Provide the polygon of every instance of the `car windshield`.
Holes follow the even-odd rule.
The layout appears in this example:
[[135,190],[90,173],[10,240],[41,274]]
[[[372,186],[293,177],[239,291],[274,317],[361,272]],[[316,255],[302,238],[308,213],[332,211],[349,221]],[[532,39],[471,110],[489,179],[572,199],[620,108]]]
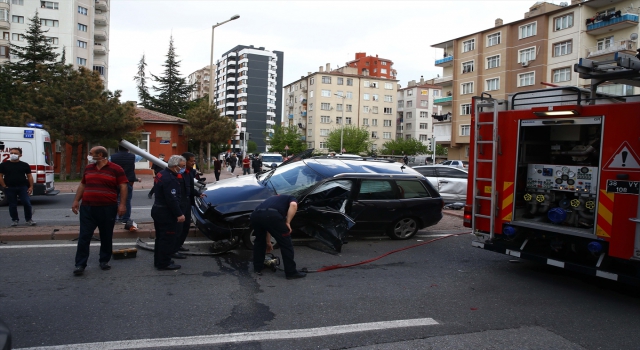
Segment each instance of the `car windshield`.
[[280,163],[283,161],[283,157],[279,155],[266,155],[262,157],[263,164],[264,163]]
[[259,177],[259,181],[266,181],[273,189],[278,194],[285,194],[297,196],[324,178],[324,177],[310,168],[302,161],[291,163],[265,173]]

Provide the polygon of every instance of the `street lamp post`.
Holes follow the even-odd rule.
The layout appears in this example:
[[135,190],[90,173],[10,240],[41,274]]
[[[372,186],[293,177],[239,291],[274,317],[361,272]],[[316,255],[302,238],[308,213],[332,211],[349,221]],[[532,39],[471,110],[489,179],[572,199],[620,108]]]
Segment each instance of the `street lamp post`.
[[[238,19],[241,16],[237,15],[233,15],[230,19],[227,20],[212,26],[211,48],[210,59],[210,66],[209,89],[209,104],[213,105],[214,100],[213,98],[215,85],[214,84],[214,70],[213,66],[214,48],[214,29],[219,26],[231,21]],[[208,143],[207,152],[207,162],[209,169],[211,166],[211,143]]]
[[343,152],[343,145],[344,125],[345,121],[344,118],[345,100],[346,96],[342,94],[339,94],[335,93],[334,95],[339,97],[342,98],[343,101],[342,108],[341,112],[342,110],[341,116],[342,114],[341,128],[340,143],[340,147],[339,154],[342,154]]

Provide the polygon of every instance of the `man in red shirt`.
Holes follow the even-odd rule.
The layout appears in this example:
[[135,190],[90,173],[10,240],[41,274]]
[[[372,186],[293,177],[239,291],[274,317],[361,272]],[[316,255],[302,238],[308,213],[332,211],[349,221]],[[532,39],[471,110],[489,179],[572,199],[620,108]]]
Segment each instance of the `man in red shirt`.
[[248,155],[245,155],[245,157],[242,161],[243,176],[244,175],[250,174],[251,166],[251,160],[250,160]]
[[86,267],[89,256],[90,243],[95,229],[99,228],[100,240],[99,266],[103,270],[108,270],[112,267],[108,264],[112,255],[112,238],[116,215],[122,216],[126,211],[126,201],[117,202],[118,194],[120,194],[120,198],[127,198],[128,180],[122,167],[109,161],[107,149],[99,145],[91,149],[88,158],[89,163],[85,169],[81,183],[77,189],[72,208],[74,214],[80,213],[80,229],[76,254],[74,275],[79,276],[83,274]]

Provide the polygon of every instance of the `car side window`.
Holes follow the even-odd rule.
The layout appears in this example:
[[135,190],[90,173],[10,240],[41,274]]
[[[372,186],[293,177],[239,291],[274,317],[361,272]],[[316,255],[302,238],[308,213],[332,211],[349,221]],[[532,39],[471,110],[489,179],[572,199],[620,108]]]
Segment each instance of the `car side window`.
[[306,197],[302,202],[303,203],[318,207],[329,207],[337,210],[344,211],[344,206],[347,199],[349,198],[352,187],[352,180],[337,180],[323,183],[316,188],[309,194]]
[[421,174],[426,177],[436,177],[436,171],[435,169],[431,167],[426,167],[428,168],[413,168]]
[[451,165],[452,163],[452,161],[446,161],[441,164],[443,165]]
[[465,172],[457,169],[447,168],[441,168],[437,169],[438,173],[438,177],[459,178],[468,178],[468,174]]
[[408,199],[417,198],[426,198],[431,197],[427,190],[421,182],[416,180],[398,180],[396,182],[400,191],[400,198]]
[[391,181],[385,180],[361,180],[360,190],[357,199],[362,200],[376,200],[393,199],[397,199],[397,195],[395,190],[392,185]]

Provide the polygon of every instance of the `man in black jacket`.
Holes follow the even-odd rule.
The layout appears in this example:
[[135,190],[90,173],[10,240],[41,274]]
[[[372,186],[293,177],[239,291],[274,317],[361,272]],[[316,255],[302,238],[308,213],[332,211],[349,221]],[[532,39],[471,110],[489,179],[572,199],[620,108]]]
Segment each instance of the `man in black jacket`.
[[[131,219],[131,202],[133,190],[133,184],[137,179],[135,173],[135,155],[130,153],[125,147],[119,146],[118,148],[118,152],[112,155],[110,161],[122,167],[129,182],[128,181],[127,187],[128,189],[126,201],[126,210],[125,214],[121,217],[117,217],[116,220],[121,222],[125,224]],[[118,195],[118,205],[121,199]]]
[[[153,163],[152,164],[151,170],[152,169],[154,173],[154,179],[159,172],[163,170],[161,167]],[[148,194],[148,198],[151,199],[154,193],[154,192],[155,182]],[[160,153],[162,154],[159,154],[159,158],[160,160],[164,160],[164,154]]]

